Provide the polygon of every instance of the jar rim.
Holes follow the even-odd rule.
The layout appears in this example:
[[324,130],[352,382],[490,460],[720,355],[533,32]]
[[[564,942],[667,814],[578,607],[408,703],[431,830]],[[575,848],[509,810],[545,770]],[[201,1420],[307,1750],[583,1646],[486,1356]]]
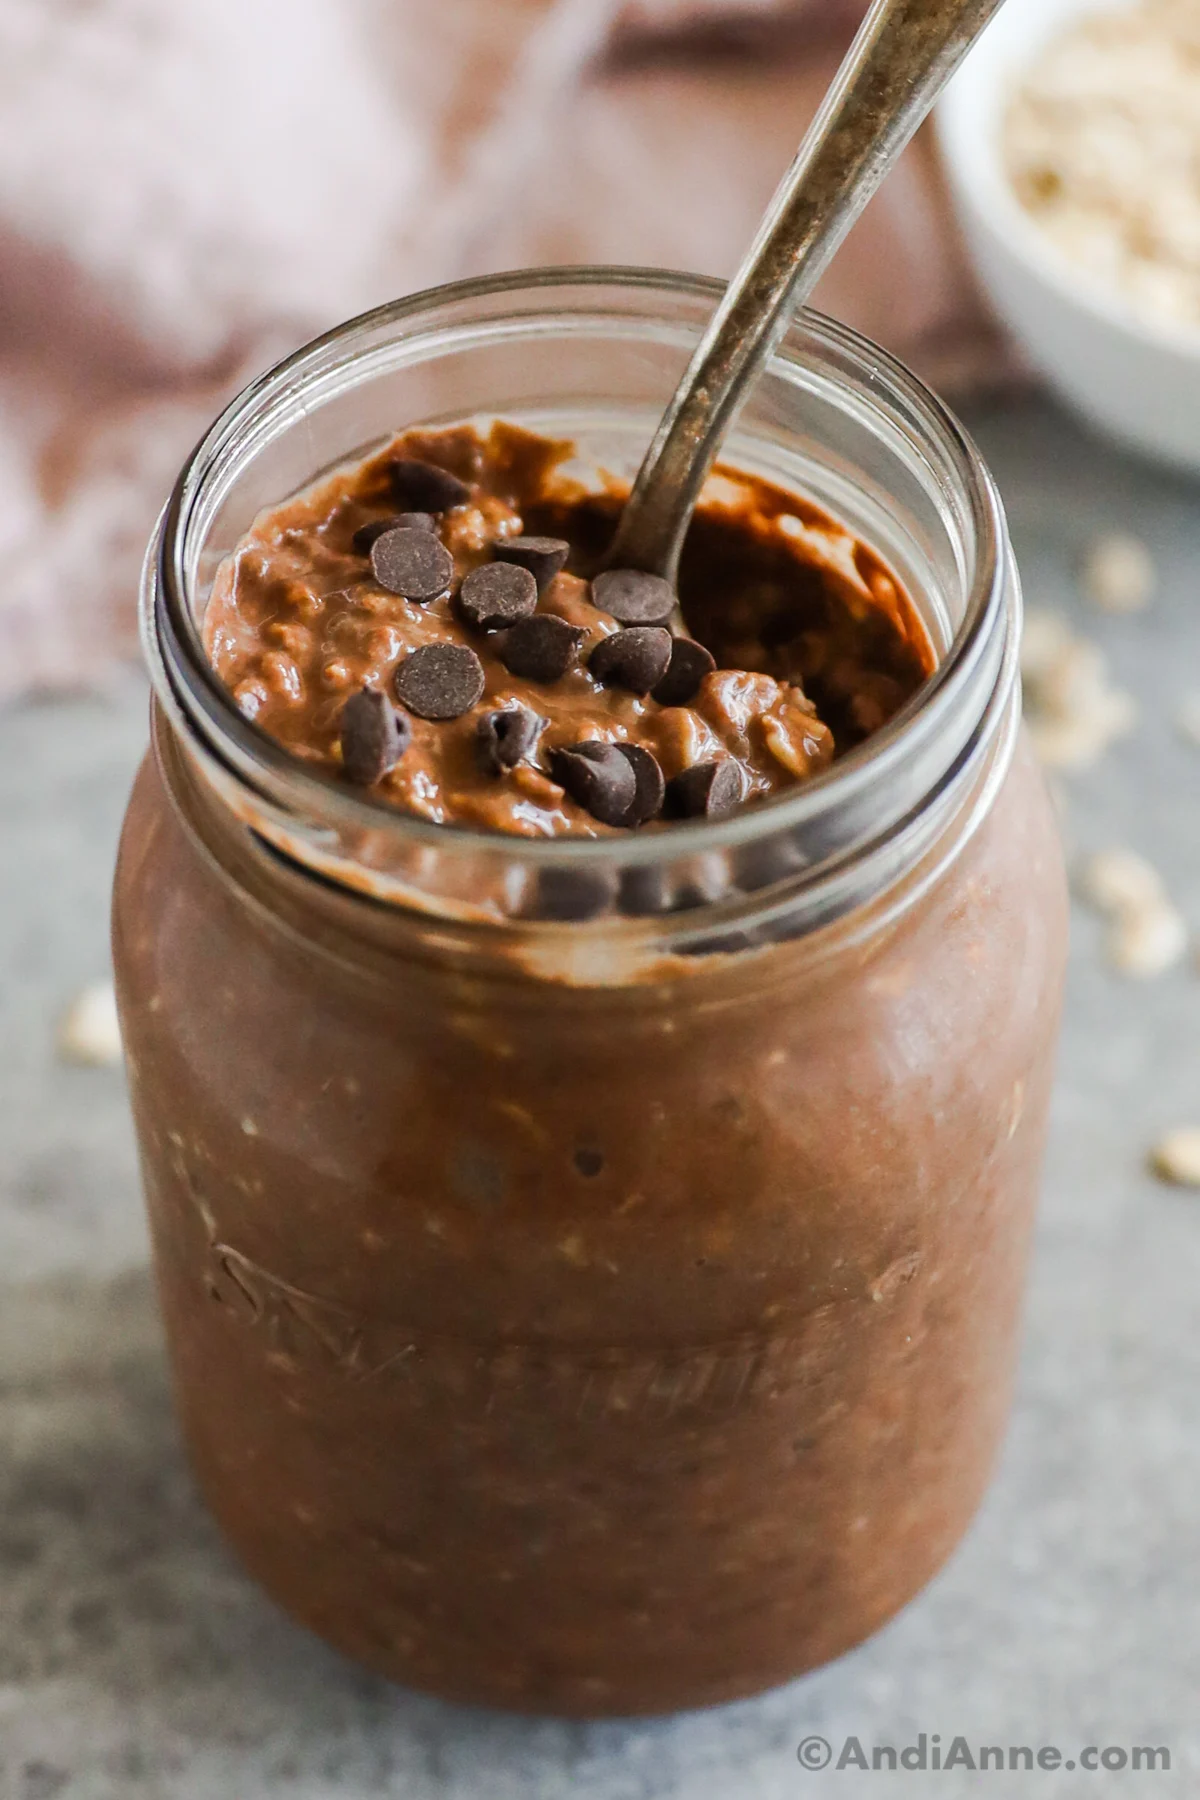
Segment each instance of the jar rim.
[[[260,777],[288,795],[289,807],[302,817],[318,817],[352,833],[382,833],[417,852],[426,847],[504,858],[531,869],[596,870],[613,861],[613,838],[523,838],[463,825],[432,823],[346,786],[332,773],[303,762],[242,713],[211,663],[189,600],[185,549],[208,473],[254,410],[300,394],[339,349],[375,331],[401,335],[425,316],[499,298],[618,288],[717,305],[725,286],[718,279],[643,267],[568,266],[516,271],[438,286],[389,302],[321,334],[248,384],[223,410],[189,455],[171,493],[149,551],[143,595],[143,642],[156,690],[171,719],[199,735],[207,752],[243,780]],[[957,477],[969,511],[973,564],[963,614],[932,675],[887,725],[811,781],[715,821],[681,821],[660,832],[622,835],[619,846],[622,865],[642,867],[673,856],[694,858],[747,846],[771,835],[802,832],[834,808],[856,804],[940,733],[946,717],[962,707],[965,688],[979,690],[975,725],[992,696],[1000,671],[1008,569],[1005,513],[993,480],[969,434],[945,404],[896,358],[842,323],[808,309],[798,314],[771,363],[771,371],[813,364],[814,353],[856,365],[916,420],[915,442],[922,429]]]

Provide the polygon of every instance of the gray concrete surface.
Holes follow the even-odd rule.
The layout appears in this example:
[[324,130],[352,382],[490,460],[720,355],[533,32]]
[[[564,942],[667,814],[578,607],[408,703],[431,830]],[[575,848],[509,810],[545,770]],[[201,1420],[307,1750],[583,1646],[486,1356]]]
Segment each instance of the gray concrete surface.
[[[1144,1148],[1165,1125],[1200,1120],[1200,975],[1186,968],[1146,985],[1119,981],[1100,962],[1095,921],[1077,917],[1067,1025],[1018,1405],[1000,1475],[975,1530],[943,1578],[872,1644],[815,1677],[749,1705],[665,1722],[579,1726],[476,1715],[385,1688],[294,1629],[241,1577],[198,1502],[180,1452],[160,1350],[122,1081],[117,1073],[62,1067],[52,1051],[55,1017],[80,985],[105,971],[108,880],[119,816],[144,735],[144,694],[132,679],[107,698],[15,708],[0,722],[0,1800],[364,1800],[381,1794],[424,1800],[791,1800],[797,1796],[1192,1796],[1200,1787],[1200,1197],[1160,1187],[1143,1171]],[[1200,490],[1114,458],[1044,407],[1025,402],[973,421],[1002,479],[1031,598],[1083,617],[1144,709],[1139,734],[1069,786],[1067,831],[1077,849],[1127,843],[1151,854],[1200,931],[1200,753],[1174,735],[1171,708],[1200,678]],[[905,1746],[922,1731],[994,1745],[1169,1746],[1171,1772],[805,1773],[795,1747],[807,1734]],[[1165,586],[1154,612],[1134,620],[1098,620],[1074,594],[1073,562],[1095,531],[1115,525],[1139,530],[1155,547]]]

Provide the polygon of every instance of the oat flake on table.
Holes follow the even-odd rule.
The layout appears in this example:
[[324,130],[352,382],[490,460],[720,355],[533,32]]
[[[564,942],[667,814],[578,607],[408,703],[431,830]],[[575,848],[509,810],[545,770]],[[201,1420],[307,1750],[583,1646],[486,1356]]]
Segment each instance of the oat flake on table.
[[65,1062],[83,1066],[102,1067],[117,1067],[122,1059],[122,1043],[114,989],[112,981],[101,981],[89,985],[76,996],[59,1023],[56,1042],[59,1058]]
[[1136,852],[1123,848],[1112,848],[1093,855],[1083,865],[1075,882],[1083,900],[1106,919],[1105,954],[1107,962],[1119,973],[1138,979],[1150,979],[1163,973],[1181,960],[1188,946],[1188,924],[1170,898],[1158,871]]
[[1131,533],[1110,532],[1098,537],[1091,545],[1084,559],[1081,572],[1083,590],[1089,601],[1101,611],[1118,616],[1138,613],[1146,609],[1153,600],[1158,580],[1156,567],[1148,545]]
[[1165,897],[1165,888],[1158,871],[1142,856],[1131,850],[1118,847],[1096,853],[1085,862],[1078,877],[1078,885],[1083,898],[1097,911],[1110,917],[1153,907]]
[[1200,693],[1194,692],[1184,696],[1179,704],[1175,714],[1175,726],[1180,736],[1194,747],[1200,748]]
[[1161,1179],[1174,1185],[1200,1188],[1200,1127],[1184,1126],[1167,1132],[1152,1149],[1149,1160],[1152,1170]]
[[1034,608],[1026,611],[1021,649],[1021,663],[1026,719],[1035,751],[1045,768],[1071,773],[1088,769],[1114,743],[1134,729],[1138,717],[1134,698],[1112,684],[1106,658],[1098,645],[1074,633],[1063,615]]

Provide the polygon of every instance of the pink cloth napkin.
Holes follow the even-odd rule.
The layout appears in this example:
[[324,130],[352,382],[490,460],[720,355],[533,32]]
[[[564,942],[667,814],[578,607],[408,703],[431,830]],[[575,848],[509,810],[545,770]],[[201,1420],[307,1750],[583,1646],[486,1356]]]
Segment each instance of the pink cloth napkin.
[[[201,6],[146,0],[0,0],[0,662],[0,695],[99,683],[114,661],[134,653],[134,597],[143,545],[181,459],[215,409],[249,375],[328,324],[406,290],[477,271],[551,260],[642,262],[728,273],[790,156],[852,28],[862,0],[428,0],[205,0]],[[929,144],[912,151],[828,276],[819,301],[953,386],[994,365],[994,346],[950,227]]]

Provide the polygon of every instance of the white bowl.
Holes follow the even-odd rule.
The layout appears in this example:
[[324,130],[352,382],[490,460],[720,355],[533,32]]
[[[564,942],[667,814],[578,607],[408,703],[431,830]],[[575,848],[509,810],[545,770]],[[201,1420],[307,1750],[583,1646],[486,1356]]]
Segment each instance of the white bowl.
[[1129,4],[1129,0],[1008,0],[939,104],[937,125],[945,163],[968,245],[994,307],[1048,381],[1079,412],[1122,444],[1177,466],[1200,473],[1200,329],[1148,318],[1067,259],[1020,205],[1003,167],[1001,136],[1007,102],[1042,46],[1078,18]]

